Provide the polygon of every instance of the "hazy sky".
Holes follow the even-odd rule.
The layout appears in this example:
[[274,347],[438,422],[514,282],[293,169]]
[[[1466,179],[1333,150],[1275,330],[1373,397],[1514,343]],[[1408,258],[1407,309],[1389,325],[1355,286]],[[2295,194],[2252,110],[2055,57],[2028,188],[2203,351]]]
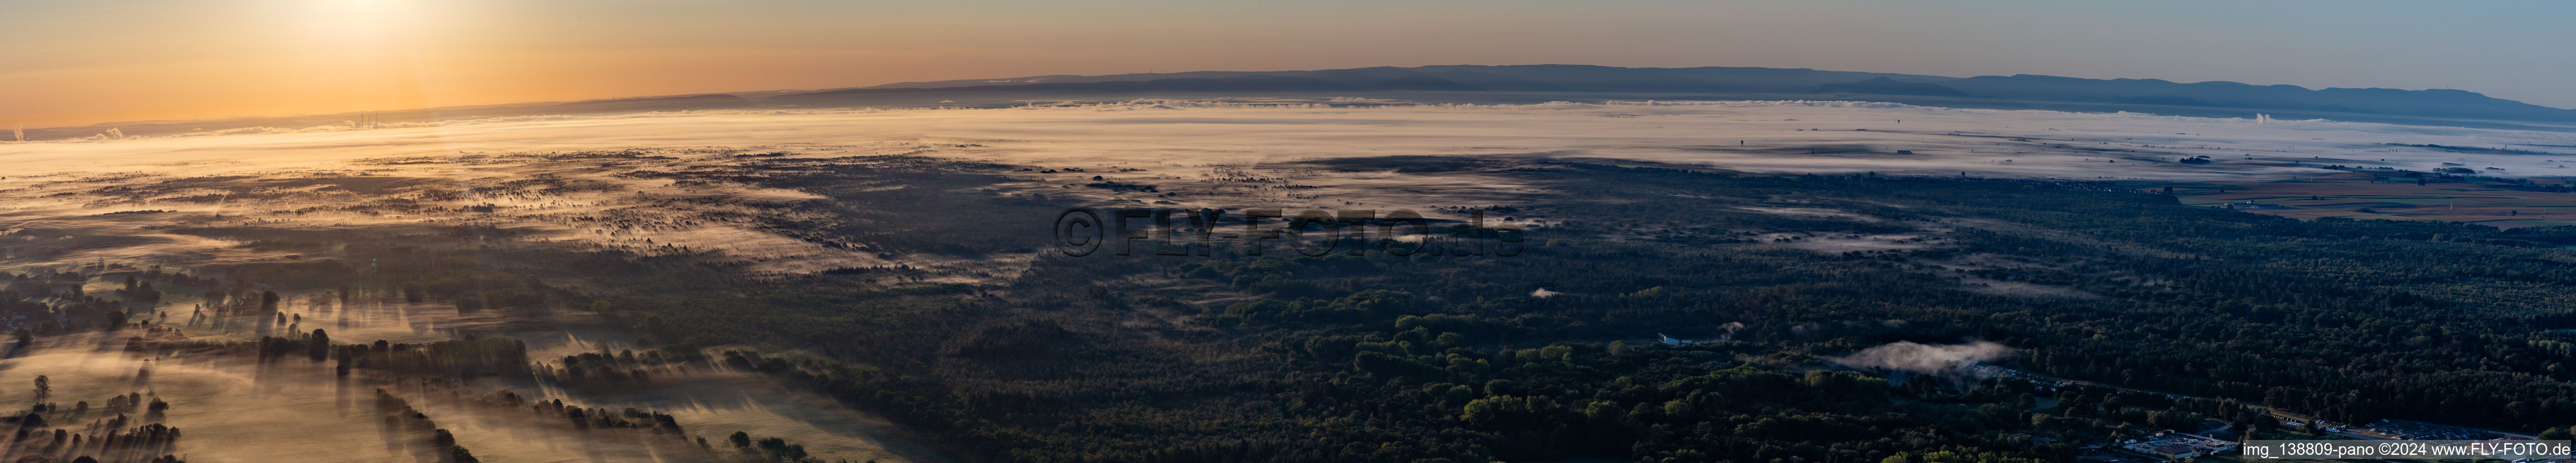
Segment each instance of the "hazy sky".
[[928,2],[575,0],[546,2],[483,0],[8,0],[0,8],[0,122],[42,127],[129,120],[296,114],[729,91],[862,86],[913,80],[1197,70],[1292,70],[1390,65],[1567,63],[1649,67],[1760,66],[1967,76],[2018,73],[2336,87],[2455,88],[2555,107],[2576,107],[2574,59],[2576,2],[2550,1],[1955,1],[1324,1]]

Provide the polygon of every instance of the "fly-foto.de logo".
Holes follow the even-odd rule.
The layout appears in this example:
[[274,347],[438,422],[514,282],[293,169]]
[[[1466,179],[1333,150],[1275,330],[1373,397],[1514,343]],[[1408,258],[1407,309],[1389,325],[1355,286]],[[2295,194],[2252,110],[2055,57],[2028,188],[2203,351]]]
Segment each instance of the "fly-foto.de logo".
[[1375,210],[1309,210],[1288,212],[1278,209],[1254,209],[1235,211],[1216,209],[1086,208],[1065,209],[1053,223],[1054,245],[1067,256],[1083,257],[1106,251],[1114,255],[1212,256],[1223,253],[1257,256],[1276,251],[1318,258],[1336,253],[1358,257],[1375,252],[1401,257],[1425,254],[1459,256],[1517,256],[1523,251],[1524,231],[1505,222],[1488,228],[1483,210],[1471,210],[1463,221],[1432,220],[1410,210],[1394,210],[1381,215]]

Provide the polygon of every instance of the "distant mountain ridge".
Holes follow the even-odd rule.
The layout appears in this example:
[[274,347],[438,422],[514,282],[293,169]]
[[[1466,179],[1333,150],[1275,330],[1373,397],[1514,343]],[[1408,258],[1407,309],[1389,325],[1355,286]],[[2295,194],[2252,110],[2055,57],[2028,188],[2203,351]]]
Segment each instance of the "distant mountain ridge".
[[1011,106],[1033,101],[1113,101],[1144,98],[1280,97],[1305,98],[1351,96],[1438,103],[1519,103],[1653,99],[1690,100],[1844,100],[1889,102],[1941,107],[2105,112],[2120,111],[2204,117],[2246,117],[2259,111],[2281,119],[2319,118],[2351,121],[2576,131],[2576,110],[2547,107],[2452,89],[2308,88],[2292,85],[2255,85],[2222,81],[2183,83],[2154,79],[2095,79],[2038,75],[1955,77],[1909,74],[1746,67],[1639,68],[1548,64],[1540,65],[1449,65],[1284,71],[1205,71],[1084,76],[1062,75],[910,82],[838,89],[723,93],[212,120],[123,122],[26,130],[29,140],[92,137],[113,128],[128,136],[254,127],[307,127],[364,121],[394,123],[542,114],[577,114],[782,107],[846,107]]
[[1422,75],[1400,76],[1380,79],[1362,78],[1328,78],[1303,76],[1244,75],[1243,76],[1162,78],[1138,81],[1079,81],[1025,82],[1014,85],[979,85],[944,87],[871,87],[774,96],[769,100],[811,100],[856,95],[1001,92],[1025,93],[1032,92],[1129,92],[1152,91],[1205,92],[1280,91],[1486,91],[1490,89],[1433,76]]
[[974,79],[894,83],[863,88],[940,88],[978,86],[1010,86],[1060,83],[1140,81],[1185,78],[1213,79],[1258,76],[1299,77],[1340,82],[1428,76],[1494,91],[1641,92],[1763,91],[1883,78],[1936,82],[1957,78],[1925,75],[1748,67],[1634,68],[1585,65],[1513,65],[1507,66],[1439,65],[1415,67],[1378,67],[1298,71],[1206,71],[1088,76],[1058,75],[995,79]]
[[[1299,71],[1208,71],[1088,76],[1064,75],[896,83],[836,91],[854,93],[944,89],[951,92],[1040,93],[1047,91],[1086,89],[1075,84],[1129,83],[1122,88],[1135,91],[1189,91],[1178,83],[1274,77],[1298,84],[1263,89],[1248,85],[1227,88],[1234,91],[1269,90],[1277,91],[1370,89],[1361,83],[1419,78],[1410,90],[1435,90],[1432,79],[1454,83],[1449,90],[1467,91],[1649,94],[1658,93],[1760,94],[1765,95],[1833,94],[2005,99],[2028,104],[2055,102],[2134,107],[2143,112],[2171,112],[2167,107],[2319,112],[2546,122],[2576,122],[2576,110],[2547,107],[2452,89],[2409,90],[2378,88],[2308,88],[2292,85],[2255,85],[2224,81],[2180,83],[2156,79],[2095,79],[2038,75],[1956,77],[1904,74],[1747,67],[1633,68],[1583,65],[1444,65],[1413,67],[1380,67]],[[781,102],[815,98],[781,95]]]
[[2576,121],[2576,111],[2489,97],[2479,93],[2449,89],[2408,90],[2379,88],[2330,88],[2313,90],[2293,85],[2255,85],[2224,81],[2179,83],[2157,79],[2089,79],[2025,74],[2009,76],[1979,76],[1940,83],[1973,95],[2022,100],[2090,102],[2129,102],[2144,99],[2179,105],[2194,106],[2323,111],[2441,117],[2544,121]]
[[1879,77],[1863,81],[1850,83],[1827,84],[1806,89],[1818,93],[1840,93],[1961,97],[1973,97],[1956,89],[1938,84],[1923,82],[1905,82],[1883,77]]

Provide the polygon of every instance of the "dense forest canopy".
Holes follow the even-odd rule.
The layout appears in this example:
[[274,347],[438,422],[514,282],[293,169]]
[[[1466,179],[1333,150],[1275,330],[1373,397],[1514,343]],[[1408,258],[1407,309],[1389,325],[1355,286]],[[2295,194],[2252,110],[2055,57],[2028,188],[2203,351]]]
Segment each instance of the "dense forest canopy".
[[[2356,424],[2390,417],[2562,436],[2576,415],[2576,347],[2576,322],[2576,229],[2368,220],[2300,220],[2178,205],[2174,198],[2102,183],[1851,175],[1752,175],[1578,162],[1448,161],[1408,173],[1499,178],[1540,190],[1488,208],[1489,216],[1543,217],[1518,255],[1088,255],[1049,254],[1044,223],[1080,198],[1008,192],[1010,166],[899,158],[843,163],[805,159],[747,160],[737,169],[627,173],[628,177],[747,184],[807,191],[830,199],[767,205],[780,213],[743,213],[740,221],[810,242],[975,259],[1027,258],[1025,270],[969,280],[904,266],[765,275],[689,253],[644,253],[511,242],[518,229],[468,226],[389,233],[270,234],[259,244],[315,252],[294,262],[211,265],[186,271],[124,267],[10,276],[5,313],[29,316],[21,338],[128,326],[127,313],[173,294],[254,305],[277,300],[248,285],[339,294],[372,291],[413,301],[453,301],[459,310],[593,313],[644,339],[650,362],[595,355],[531,370],[523,346],[498,339],[412,347],[333,343],[316,332],[255,347],[263,354],[435,375],[576,378],[598,384],[647,380],[642,365],[696,360],[767,373],[916,428],[965,461],[1521,461],[1584,458],[1668,462],[2071,462],[2082,446],[2144,430],[2197,429],[2202,420],[2269,428],[2267,410]],[[1863,363],[1855,354],[1897,344],[2001,346],[1976,360],[2031,376],[1976,375],[1955,362]],[[1369,170],[1405,160],[1313,161],[1313,170]],[[119,294],[83,294],[73,282],[133,277]],[[267,231],[208,227],[190,233],[239,238]]]

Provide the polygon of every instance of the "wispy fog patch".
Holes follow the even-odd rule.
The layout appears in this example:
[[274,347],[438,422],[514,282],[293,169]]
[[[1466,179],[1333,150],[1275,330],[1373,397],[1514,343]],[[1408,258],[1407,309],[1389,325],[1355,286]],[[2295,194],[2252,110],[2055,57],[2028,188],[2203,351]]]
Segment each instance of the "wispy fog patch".
[[2018,350],[1986,340],[1960,344],[1922,344],[1909,341],[1898,341],[1838,357],[1825,357],[1828,361],[1853,368],[1890,370],[1924,374],[1940,374],[1954,372],[1969,362],[1986,362],[2014,355]]
[[1746,327],[1746,325],[1740,322],[1731,322],[1720,325],[1717,337],[1719,341],[1726,341],[1731,340],[1734,335]]

